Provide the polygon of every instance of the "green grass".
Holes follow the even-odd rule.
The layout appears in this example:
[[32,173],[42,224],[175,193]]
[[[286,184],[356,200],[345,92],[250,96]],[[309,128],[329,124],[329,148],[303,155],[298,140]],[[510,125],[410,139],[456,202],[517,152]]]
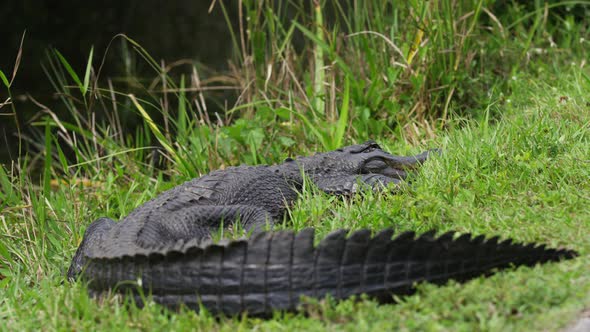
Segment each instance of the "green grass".
[[177,329],[228,330],[258,328],[264,330],[327,329],[384,330],[555,330],[569,323],[585,308],[590,307],[590,206],[590,166],[590,122],[586,92],[590,90],[587,73],[573,66],[556,81],[523,76],[512,83],[514,92],[497,122],[471,121],[452,128],[421,146],[383,141],[384,146],[396,154],[411,154],[428,147],[442,147],[443,155],[429,162],[413,179],[413,183],[396,195],[367,195],[345,202],[310,191],[306,192],[291,211],[292,220],[284,228],[318,227],[318,238],[335,229],[368,227],[375,230],[390,226],[400,230],[453,230],[508,237],[521,241],[537,241],[556,246],[565,246],[580,251],[580,257],[571,261],[503,272],[488,278],[480,278],[463,285],[452,283],[442,287],[421,284],[416,295],[402,298],[397,305],[378,305],[371,301],[319,302],[298,313],[277,314],[272,319],[230,318],[219,319],[186,311],[170,315],[154,304],[142,310],[121,304],[120,299],[111,297],[98,301],[89,299],[83,285],[64,283],[63,274],[87,223],[102,215],[119,218],[141,203],[174,184],[123,169],[110,169],[106,161],[96,162],[104,166],[87,187],[74,181],[53,188],[48,192],[36,189],[25,176],[12,177],[4,172],[0,174],[4,207],[1,214],[2,246],[0,325],[9,330],[38,329],[56,330],[89,329]]
[[[153,68],[159,80],[151,84],[140,78],[129,77],[129,86],[102,86],[95,52],[90,50],[87,66],[76,71],[58,51],[49,52],[44,67],[71,120],[47,115],[29,124],[38,128],[28,140],[32,153],[0,168],[0,330],[251,330],[408,330],[489,331],[560,330],[590,307],[590,121],[589,103],[590,77],[586,62],[589,39],[587,24],[576,20],[576,11],[558,15],[553,10],[588,5],[586,1],[564,1],[545,7],[540,0],[531,5],[505,4],[495,12],[493,2],[474,0],[410,1],[406,3],[368,0],[351,11],[337,5],[323,7],[327,12],[307,11],[302,0],[287,2],[296,9],[290,12],[269,2],[245,1],[242,30],[232,31],[236,53],[231,72],[218,77],[193,64],[187,72],[167,72],[134,40],[123,35],[115,37]],[[389,226],[401,231],[454,230],[568,247],[581,253],[575,260],[530,268],[519,268],[462,284],[452,282],[445,286],[419,285],[417,293],[391,305],[378,305],[370,300],[310,303],[298,313],[278,313],[271,319],[219,318],[186,310],[170,314],[154,303],[141,310],[113,295],[97,301],[88,297],[84,285],[65,281],[63,276],[89,222],[104,215],[117,220],[160,192],[193,177],[231,165],[281,162],[285,158],[328,149],[373,138],[394,154],[411,155],[428,148],[441,147],[444,154],[428,162],[397,195],[369,193],[345,202],[308,187],[289,213],[291,219],[278,227],[297,229],[315,226],[318,239],[338,228],[379,230]],[[200,82],[233,82],[240,93],[239,101],[216,119],[207,107]],[[129,118],[141,123],[134,131],[126,130]],[[0,75],[10,97],[10,83],[4,73]],[[320,22],[332,22],[328,29],[320,29]],[[19,113],[11,103],[11,117]]]

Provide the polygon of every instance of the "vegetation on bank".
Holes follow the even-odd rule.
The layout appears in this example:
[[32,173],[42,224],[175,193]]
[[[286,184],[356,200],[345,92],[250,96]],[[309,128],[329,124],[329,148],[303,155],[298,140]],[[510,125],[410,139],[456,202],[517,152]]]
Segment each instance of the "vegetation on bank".
[[[72,68],[58,51],[50,52],[45,66],[49,80],[62,100],[60,109],[43,109],[43,115],[30,122],[39,129],[26,142],[32,152],[0,168],[0,326],[4,329],[221,329],[315,329],[504,330],[559,329],[590,307],[590,224],[589,109],[590,73],[586,63],[590,40],[584,16],[589,10],[588,1],[524,4],[469,0],[415,1],[404,4],[386,1],[351,2],[350,6],[314,1],[292,1],[288,7],[260,1],[244,1],[242,17],[233,38],[236,54],[227,73],[212,73],[197,64],[177,66],[159,62],[130,37],[120,35],[113,40],[129,48],[129,57],[138,57],[155,70],[154,79],[131,77],[121,87],[100,75],[102,65],[98,50],[90,50],[87,68]],[[329,149],[370,138],[379,141],[394,154],[411,154],[430,147],[442,147],[444,154],[428,163],[398,195],[370,195],[344,202],[310,190],[292,209],[288,228],[318,227],[318,237],[338,228],[395,228],[401,230],[451,230],[515,238],[519,241],[535,241],[579,250],[581,257],[572,261],[510,271],[460,285],[452,282],[444,287],[421,285],[416,295],[399,299],[399,304],[379,306],[371,301],[318,302],[297,313],[277,313],[273,319],[215,318],[186,311],[171,316],[154,304],[141,311],[113,296],[96,302],[88,297],[82,284],[64,283],[64,272],[86,226],[100,215],[118,219],[148,199],[182,181],[228,165],[281,162],[285,157]],[[234,105],[225,105],[215,88],[227,85],[239,92]],[[10,94],[10,74],[3,68],[0,78]],[[41,169],[40,179],[30,176],[30,169]],[[140,120],[140,125],[130,131],[131,119]],[[217,11],[229,5],[217,1]],[[11,109],[8,116],[18,116],[18,109]],[[5,104],[0,112],[15,105]]]

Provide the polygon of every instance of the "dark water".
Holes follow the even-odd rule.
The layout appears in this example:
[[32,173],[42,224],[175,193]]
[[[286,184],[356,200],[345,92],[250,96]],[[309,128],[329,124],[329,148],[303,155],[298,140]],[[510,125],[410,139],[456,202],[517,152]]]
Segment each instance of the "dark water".
[[[66,0],[56,1],[21,0],[17,1],[0,1],[0,25],[2,33],[2,42],[0,48],[0,68],[10,80],[22,35],[26,29],[21,64],[11,89],[20,125],[25,135],[29,134],[31,120],[40,112],[40,108],[25,97],[27,93],[62,116],[65,111],[58,106],[54,90],[42,68],[42,64],[47,64],[46,55],[48,49],[54,48],[60,51],[79,75],[83,75],[90,49],[94,45],[94,63],[96,68],[108,44],[116,34],[123,33],[140,43],[157,61],[163,59],[168,63],[181,59],[190,59],[215,70],[221,70],[226,67],[232,51],[229,29],[218,4],[209,14],[210,1],[163,1],[153,0],[111,1],[80,1]],[[3,115],[11,112],[10,107],[4,106],[0,111],[0,163],[5,163],[17,157],[17,137],[14,117]],[[117,39],[105,59],[104,77],[111,75],[124,75],[128,70],[121,47],[121,42]],[[132,74],[155,76],[153,70],[146,74],[149,69],[139,58]],[[233,25],[237,25],[237,5],[228,5],[228,11]],[[2,83],[0,87],[0,103],[7,99],[7,92]]]

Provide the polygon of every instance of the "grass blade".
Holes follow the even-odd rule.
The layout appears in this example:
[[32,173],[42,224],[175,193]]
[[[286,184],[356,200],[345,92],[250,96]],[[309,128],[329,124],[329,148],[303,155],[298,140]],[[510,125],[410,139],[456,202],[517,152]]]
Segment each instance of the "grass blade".
[[93,47],[92,45],[90,52],[87,63],[84,79],[83,85],[81,89],[83,96],[85,95],[88,90],[89,83],[90,77],[90,73],[92,65],[93,51]]
[[172,156],[175,161],[179,160],[176,152],[166,139],[165,137],[153,120],[150,116],[141,105],[133,94],[128,94],[129,98],[130,98],[134,105],[140,113],[143,119],[145,120],[153,134],[157,137],[156,138],[167,152]]
[[299,112],[294,112],[294,114],[298,116],[304,123],[308,129],[312,131],[312,132],[320,142],[324,148],[329,149],[330,149],[330,145],[329,144],[324,136],[324,134],[317,129],[305,115]]
[[11,258],[10,254],[6,246],[1,242],[0,243],[0,257],[3,258],[4,261],[8,262],[7,266],[10,266],[10,262]]
[[[313,89],[314,106],[317,112],[325,113],[325,105],[324,101],[325,93],[324,83],[325,77],[325,71],[323,47],[322,48],[317,42],[314,47],[314,91]],[[322,12],[319,0],[314,0],[315,24],[316,26],[315,35],[318,41],[324,42],[323,29],[323,21]]]
[[349,113],[350,89],[350,85],[349,80],[347,75],[345,79],[345,84],[343,98],[338,121],[335,132],[334,137],[334,146],[331,148],[336,148],[342,146],[342,144],[346,128],[348,123]]
[[46,118],[45,125],[45,156],[43,178],[43,193],[46,198],[49,197],[51,187],[50,189],[52,162],[52,151],[51,127],[50,120]]
[[57,50],[53,50],[62,64],[71,77],[73,79],[80,89],[80,90],[84,95],[84,91],[82,83],[79,78],[78,76],[62,54]]
[[12,76],[10,83],[12,86],[12,83],[14,80],[18,71],[21,61],[22,57],[22,53],[24,41],[26,34],[26,30],[25,30],[22,35],[15,63]]
[[10,88],[10,84],[8,80],[7,79],[7,78],[4,73],[0,70],[0,78],[4,84],[7,88]]
[[188,128],[187,121],[188,117],[187,112],[187,101],[185,89],[185,80],[184,75],[181,75],[180,82],[178,97],[178,114],[177,127],[178,135],[176,136],[183,138],[183,139],[187,137],[187,126]]

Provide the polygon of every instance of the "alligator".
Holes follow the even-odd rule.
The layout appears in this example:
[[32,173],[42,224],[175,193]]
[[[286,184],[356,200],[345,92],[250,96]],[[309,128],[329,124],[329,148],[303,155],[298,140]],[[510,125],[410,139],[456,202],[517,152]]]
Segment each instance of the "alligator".
[[[576,257],[576,251],[548,248],[543,245],[515,243],[510,240],[450,232],[437,236],[435,230],[419,234],[405,232],[397,235],[389,228],[374,235],[367,229],[354,231],[338,230],[331,233],[314,246],[314,229],[271,231],[272,225],[283,220],[307,181],[327,193],[346,197],[367,190],[396,190],[409,174],[427,160],[436,150],[427,151],[415,156],[395,156],[385,152],[376,142],[370,141],[307,157],[289,158],[279,165],[241,166],[218,170],[175,187],[138,207],[119,222],[106,218],[99,218],[88,226],[67,273],[68,280],[84,280],[91,295],[96,296],[112,291],[130,296],[141,306],[146,298],[171,308],[186,306],[195,310],[204,308],[213,313],[232,315],[246,312],[250,315],[269,315],[275,310],[296,310],[304,297],[343,299],[364,294],[383,302],[390,302],[395,294],[410,294],[418,282],[444,283],[451,279],[462,281],[515,265],[530,265]],[[211,240],[222,229],[249,232],[250,238]]]

